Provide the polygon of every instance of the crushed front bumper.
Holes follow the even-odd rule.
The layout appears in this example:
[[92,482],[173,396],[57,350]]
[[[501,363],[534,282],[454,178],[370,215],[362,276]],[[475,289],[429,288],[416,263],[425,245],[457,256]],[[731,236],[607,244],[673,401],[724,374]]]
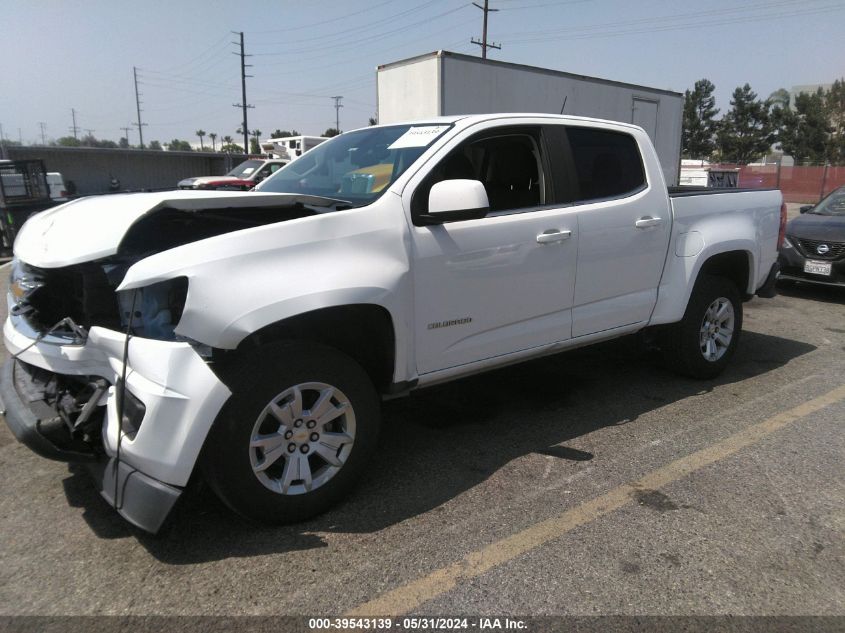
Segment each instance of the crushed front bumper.
[[43,427],[47,416],[32,397],[22,397],[21,377],[16,380],[17,360],[11,359],[0,374],[0,391],[7,424],[18,439],[39,455],[63,461],[88,462],[104,498],[130,522],[150,532],[158,530],[189,479],[209,429],[231,393],[189,343],[160,341],[135,337],[129,340],[126,379],[127,392],[144,406],[143,418],[134,433],[123,432],[118,460],[117,443],[119,429],[115,387],[122,372],[125,335],[104,328],[92,327],[84,344],[73,344],[48,337],[34,345],[35,335],[21,318],[10,317],[3,326],[6,348],[27,364],[61,376],[96,376],[104,378],[110,386],[103,396],[102,448],[99,455],[81,450],[75,445],[56,441]]

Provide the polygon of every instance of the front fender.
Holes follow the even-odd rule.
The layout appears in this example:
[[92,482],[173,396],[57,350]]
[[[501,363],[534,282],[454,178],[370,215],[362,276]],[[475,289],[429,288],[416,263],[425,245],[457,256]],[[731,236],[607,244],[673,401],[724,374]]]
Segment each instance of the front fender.
[[185,306],[175,333],[216,348],[233,350],[247,336],[264,327],[296,315],[322,308],[354,304],[373,304],[385,308],[392,317],[396,339],[395,376],[406,377],[409,323],[405,306],[411,306],[407,249],[408,237],[404,216],[389,204],[393,197],[389,196],[366,208],[328,213],[239,231],[184,245],[139,261],[129,269],[119,289],[129,290],[179,276],[187,277],[189,282]]

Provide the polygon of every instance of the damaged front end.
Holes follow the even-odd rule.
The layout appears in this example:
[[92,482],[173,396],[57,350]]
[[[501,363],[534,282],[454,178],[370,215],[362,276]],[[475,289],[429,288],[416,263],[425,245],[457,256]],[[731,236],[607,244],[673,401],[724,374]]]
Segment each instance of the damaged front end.
[[[55,269],[40,269],[16,260],[12,262],[8,308],[12,328],[36,342],[64,346],[86,346],[91,327],[99,327],[136,336],[163,341],[178,341],[174,330],[180,319],[187,295],[187,278],[180,277],[133,291],[115,292],[131,262],[123,258],[109,258],[100,262],[92,262]],[[63,461],[92,461],[104,456],[102,429],[109,389],[114,383],[114,376],[62,374],[15,358],[9,365],[9,384],[34,415],[30,431],[24,434],[22,426],[16,436],[42,456]],[[134,437],[143,419],[145,406],[128,391],[120,408],[123,412],[122,431],[130,440]]]

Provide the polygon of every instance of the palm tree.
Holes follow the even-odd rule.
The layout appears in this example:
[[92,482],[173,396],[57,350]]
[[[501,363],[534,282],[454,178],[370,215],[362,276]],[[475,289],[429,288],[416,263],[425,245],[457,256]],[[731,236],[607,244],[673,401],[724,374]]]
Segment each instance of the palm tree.
[[204,150],[203,139],[203,138],[206,134],[205,130],[200,129],[195,132],[195,134],[200,138],[201,146],[201,150]]
[[227,135],[221,138],[222,147],[226,147],[232,144],[233,143],[233,139],[231,136]]
[[211,138],[213,147],[212,146],[213,151],[216,151],[216,143],[215,143],[217,136],[217,134],[212,132],[207,135]]
[[251,153],[260,153],[261,151],[260,146],[259,139],[262,133],[259,129],[255,129],[250,132],[254,139],[251,144],[251,149],[256,150]]

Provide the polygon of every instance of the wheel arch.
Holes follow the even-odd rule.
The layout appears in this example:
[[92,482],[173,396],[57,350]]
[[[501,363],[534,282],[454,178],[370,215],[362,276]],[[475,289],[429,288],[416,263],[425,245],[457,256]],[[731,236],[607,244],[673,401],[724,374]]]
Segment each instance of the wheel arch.
[[224,377],[231,360],[247,353],[251,353],[270,343],[285,340],[297,340],[313,342],[335,348],[353,359],[364,368],[379,393],[385,394],[393,391],[396,360],[397,336],[392,315],[384,306],[371,303],[355,303],[319,308],[297,314],[265,325],[243,338],[234,351],[219,350],[221,372]]
[[678,322],[683,316],[695,286],[702,275],[713,275],[727,278],[735,285],[742,299],[747,301],[753,295],[758,263],[754,254],[756,249],[754,241],[737,240],[717,244],[709,249],[705,248],[697,257],[682,257],[671,254],[659,289],[657,302],[649,324],[656,325]]

